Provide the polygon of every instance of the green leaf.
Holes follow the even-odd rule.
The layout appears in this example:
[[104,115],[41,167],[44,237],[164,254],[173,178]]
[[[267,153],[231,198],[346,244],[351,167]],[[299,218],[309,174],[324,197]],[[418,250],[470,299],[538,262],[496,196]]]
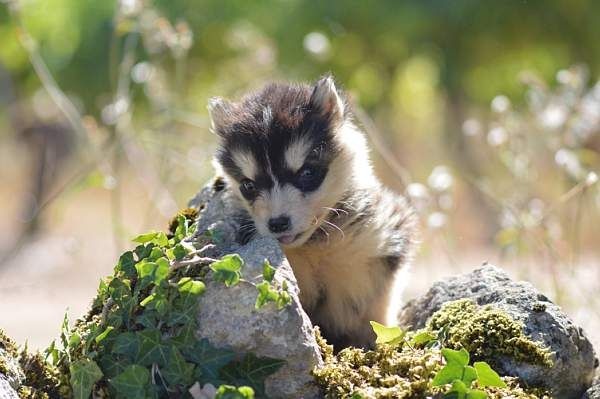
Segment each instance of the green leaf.
[[184,325],[179,331],[177,335],[170,340],[178,349],[184,353],[191,351],[196,343],[196,334],[195,336],[196,329],[196,325],[193,323]]
[[153,247],[148,257],[148,260],[152,261],[156,261],[156,260],[164,255],[163,251],[158,247]]
[[164,247],[168,245],[168,239],[165,233],[163,232],[152,231],[147,233],[136,236],[132,241],[142,244],[151,243],[161,247]]
[[468,388],[462,381],[457,379],[458,380],[453,381],[452,384],[451,388],[449,392],[455,392],[461,394],[465,394],[468,392]]
[[131,332],[125,332],[118,335],[113,343],[112,352],[122,355],[126,356],[132,361],[138,357],[140,346],[140,339],[135,333]]
[[484,387],[490,386],[493,387],[506,387],[505,383],[495,371],[485,362],[475,362],[474,367],[477,372],[477,379],[479,386]]
[[244,386],[237,388],[235,386],[227,385],[221,385],[218,389],[216,393],[215,399],[254,399],[254,390],[250,387]]
[[456,363],[448,363],[441,369],[437,372],[432,382],[432,386],[439,386],[452,383],[456,380],[460,381],[464,367]]
[[203,377],[200,382],[204,383],[217,381],[220,369],[227,364],[234,358],[235,354],[233,351],[222,348],[216,348],[211,345],[207,339],[203,339],[196,342],[192,351],[186,352],[183,353],[185,358],[189,361],[193,362],[198,365]]
[[138,276],[141,281],[141,288],[145,288],[151,283],[158,285],[165,280],[168,275],[170,270],[169,265],[168,258],[162,257],[153,262],[143,260],[135,265]]
[[181,244],[177,244],[173,249],[173,253],[174,257],[176,260],[180,260],[184,258],[188,253],[188,250]]
[[389,327],[374,321],[370,321],[371,326],[377,337],[375,342],[378,344],[384,344],[397,345],[402,342],[404,337],[405,333],[401,328],[397,326]]
[[98,344],[108,336],[108,334],[115,328],[112,326],[108,326],[102,333],[95,337],[95,341],[97,345]]
[[275,302],[279,299],[279,295],[277,291],[273,289],[267,281],[263,281],[263,282],[256,285],[258,291],[258,295],[255,304],[255,308],[259,309],[269,302]]
[[156,238],[159,232],[153,231],[147,233],[136,236],[132,241],[137,243],[144,244],[150,242]]
[[224,256],[219,260],[211,264],[210,267],[213,271],[213,278],[217,281],[223,282],[228,287],[236,285],[239,281],[241,275],[240,271],[243,265],[243,259],[237,254],[230,254]]
[[264,386],[264,380],[282,367],[286,362],[283,360],[268,358],[264,357],[260,358],[249,352],[241,361],[231,362],[221,370],[221,376],[230,383],[237,385],[246,385],[252,387],[258,397],[265,397]]
[[176,385],[189,386],[193,384],[194,380],[193,375],[195,364],[188,363],[177,349],[173,347],[167,364],[161,371],[170,386]]
[[136,274],[135,265],[135,261],[133,256],[133,252],[128,251],[120,256],[119,261],[117,265],[118,270],[122,271],[128,278],[133,278]]
[[486,393],[486,392],[479,390],[475,390],[469,389],[466,395],[466,399],[485,399],[489,396]]
[[131,364],[128,360],[122,359],[115,355],[111,353],[103,354],[98,361],[99,366],[103,372],[106,379],[110,379],[115,377],[123,372],[127,366]]
[[436,339],[436,336],[431,333],[432,332],[427,331],[423,331],[414,335],[411,340],[411,344],[417,346],[423,345],[428,343]]
[[467,387],[471,387],[472,382],[476,380],[477,380],[477,372],[473,367],[469,366],[464,366],[461,379],[465,384]]
[[192,280],[188,277],[184,277],[178,282],[178,286],[179,292],[183,294],[198,295],[202,294],[205,290],[205,285],[202,281],[198,281]]
[[266,259],[265,258],[263,265],[263,269],[262,273],[264,281],[272,282],[276,271],[276,269],[271,266],[270,262]]
[[160,330],[155,329],[150,329],[137,332],[136,333],[140,343],[139,352],[135,362],[145,366],[149,366],[155,363],[162,367],[167,365],[170,354],[170,347],[162,341]]
[[448,364],[454,363],[461,366],[467,366],[469,362],[470,357],[468,352],[462,347],[459,351],[447,348],[442,349],[442,354]]
[[70,376],[70,382],[73,392],[74,399],[87,399],[90,397],[94,384],[104,375],[94,360],[82,359],[74,362],[69,366]]
[[113,379],[109,380],[110,385],[115,389],[118,398],[139,399],[143,399],[147,398],[147,388],[150,383],[150,373],[147,368],[139,365],[133,365],[126,367],[124,371]]

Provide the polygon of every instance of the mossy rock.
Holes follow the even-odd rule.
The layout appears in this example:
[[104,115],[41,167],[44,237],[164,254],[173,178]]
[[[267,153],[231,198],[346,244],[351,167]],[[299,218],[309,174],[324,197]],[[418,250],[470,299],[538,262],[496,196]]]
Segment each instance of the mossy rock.
[[[473,361],[484,360],[493,364],[496,356],[514,356],[519,359],[541,364],[545,367],[551,367],[548,350],[525,336],[522,331],[522,326],[503,312],[478,306],[469,300],[460,300],[447,304],[432,316],[426,328],[408,333],[403,341],[396,345],[382,344],[371,350],[347,348],[334,355],[333,350],[317,332],[318,341],[324,355],[325,366],[314,370],[314,375],[328,398],[388,398],[411,399],[430,397],[442,397],[449,386],[434,386],[433,380],[444,365],[441,354],[441,347],[464,348],[471,352]],[[511,398],[520,399],[551,398],[543,388],[524,388],[518,379],[513,377],[502,377],[507,387],[475,387],[485,392],[490,399]],[[519,342],[515,351],[510,345],[515,342]],[[424,340],[418,337],[430,337]]]

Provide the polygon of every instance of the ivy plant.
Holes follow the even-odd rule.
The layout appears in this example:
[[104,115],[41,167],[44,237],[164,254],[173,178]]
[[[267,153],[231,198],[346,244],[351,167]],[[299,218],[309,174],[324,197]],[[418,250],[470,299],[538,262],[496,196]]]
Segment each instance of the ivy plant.
[[[226,255],[219,259],[202,258],[191,244],[190,237],[195,234],[196,224],[189,218],[179,215],[170,233],[152,231],[135,237],[136,248],[121,255],[112,275],[101,282],[90,313],[70,330],[67,319],[63,322],[60,344],[53,343],[47,351],[47,359],[69,376],[68,383],[73,399],[88,399],[93,393],[94,397],[137,398],[189,397],[188,390],[196,384],[218,386],[217,397],[249,399],[265,396],[264,380],[283,365],[285,361],[246,354],[237,354],[227,348],[215,347],[207,339],[197,339],[199,298],[205,291],[206,268],[212,270],[212,277],[230,287],[242,280],[243,259],[237,254]],[[274,271],[265,267],[265,282],[272,284]],[[257,284],[257,304],[263,294]]]

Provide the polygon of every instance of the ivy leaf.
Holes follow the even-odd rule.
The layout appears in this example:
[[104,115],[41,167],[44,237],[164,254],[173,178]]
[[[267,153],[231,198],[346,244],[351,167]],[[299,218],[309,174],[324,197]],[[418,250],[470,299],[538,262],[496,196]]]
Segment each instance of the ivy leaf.
[[475,362],[474,367],[477,372],[477,379],[479,386],[484,387],[490,386],[493,387],[506,387],[505,383],[495,371],[485,362]]
[[218,389],[216,393],[215,399],[254,399],[254,391],[251,387],[245,386],[237,388],[235,386],[227,385],[221,385]]
[[228,287],[236,285],[239,282],[241,275],[240,271],[243,265],[243,259],[237,254],[230,254],[224,256],[219,260],[211,264],[210,267],[213,271],[213,276],[216,281],[223,282]]
[[173,255],[176,260],[180,260],[184,258],[188,253],[188,250],[181,244],[176,244],[174,248],[173,249]]
[[195,322],[191,324],[187,324],[182,327],[177,335],[170,340],[175,346],[177,348],[184,353],[192,351],[194,346],[196,342],[196,338],[195,334],[196,328]]
[[144,244],[150,242],[156,238],[159,232],[153,231],[147,233],[141,234],[135,237],[132,241],[137,243]]
[[140,346],[140,339],[135,333],[131,332],[125,332],[118,335],[113,343],[112,352],[128,357],[132,361],[137,357],[139,352]]
[[459,350],[455,350],[447,348],[441,350],[443,356],[448,364],[456,364],[460,366],[467,366],[469,362],[470,357],[468,352],[463,348]]
[[176,385],[189,386],[194,382],[194,364],[188,363],[176,348],[172,347],[168,363],[161,371],[162,374],[170,385],[172,386]]
[[139,352],[136,361],[138,363],[145,366],[149,366],[156,363],[163,368],[168,362],[170,354],[169,345],[165,344],[162,340],[160,331],[156,329],[151,329],[135,332],[140,341]]
[[102,378],[103,374],[101,370],[98,366],[95,361],[87,359],[82,359],[74,362],[69,366],[70,376],[70,382],[73,392],[74,399],[87,399],[89,398],[95,383]]
[[465,384],[467,387],[471,387],[472,382],[476,380],[477,380],[478,376],[477,372],[474,367],[469,366],[465,366],[462,373],[462,377],[461,379]]
[[267,281],[263,281],[263,282],[256,285],[258,291],[258,295],[255,304],[255,308],[259,309],[269,302],[276,302],[279,298],[279,293],[271,287],[271,286]]
[[151,283],[158,285],[165,280],[168,275],[170,270],[168,261],[166,257],[162,257],[153,262],[143,260],[135,265],[137,272],[138,276],[141,281],[140,285],[142,289],[146,287]]
[[258,397],[265,397],[264,386],[264,380],[269,376],[281,368],[286,362],[283,360],[268,358],[266,357],[260,358],[251,353],[247,353],[241,361],[231,362],[221,370],[221,376],[227,381],[236,385],[246,385],[251,387],[256,393]]
[[178,288],[179,292],[183,294],[198,295],[202,294],[205,290],[205,285],[202,281],[198,281],[192,280],[188,277],[183,277],[178,283]]
[[464,367],[456,363],[447,363],[444,367],[437,372],[432,382],[432,386],[439,386],[452,383],[457,380],[461,382],[462,374]]
[[97,345],[98,344],[108,336],[108,334],[115,328],[112,326],[108,326],[102,333],[95,337],[95,341]]
[[469,389],[466,395],[466,399],[487,399],[488,397],[488,395],[483,391],[479,390],[475,390]]
[[234,358],[235,354],[233,351],[221,348],[216,348],[210,344],[207,339],[203,339],[195,343],[193,350],[184,353],[184,357],[188,360],[197,364],[202,374],[202,383],[218,380],[219,370]]
[[139,399],[143,399],[147,398],[146,389],[150,382],[150,373],[147,368],[139,365],[132,365],[125,368],[123,372],[113,379],[109,380],[110,385],[115,389],[118,398]]
[[397,345],[402,342],[405,335],[405,331],[403,331],[400,327],[396,326],[389,327],[374,321],[370,321],[371,326],[377,337],[375,342],[378,344],[384,344]]
[[133,256],[133,252],[128,251],[120,256],[119,261],[117,265],[117,269],[123,272],[127,278],[133,278],[136,274],[135,265],[135,261]]
[[110,379],[122,373],[125,369],[125,368],[131,364],[128,360],[122,359],[118,356],[113,356],[115,355],[111,353],[109,353],[104,355],[99,359],[98,363],[100,367],[104,374],[104,377]]
[[262,273],[264,281],[272,282],[275,274],[276,270],[274,267],[273,268],[268,260],[269,259],[265,259],[263,265],[263,269]]
[[459,379],[456,379],[452,384],[451,388],[449,392],[455,392],[461,394],[466,394],[469,390],[465,383],[463,382]]
[[152,243],[158,246],[163,247],[167,246],[169,243],[167,236],[164,232],[156,231],[152,231],[147,233],[136,236],[132,241],[136,242],[141,244]]
[[418,346],[426,344],[436,339],[436,336],[434,335],[430,332],[426,331],[422,331],[414,335],[411,340],[411,344],[415,346]]

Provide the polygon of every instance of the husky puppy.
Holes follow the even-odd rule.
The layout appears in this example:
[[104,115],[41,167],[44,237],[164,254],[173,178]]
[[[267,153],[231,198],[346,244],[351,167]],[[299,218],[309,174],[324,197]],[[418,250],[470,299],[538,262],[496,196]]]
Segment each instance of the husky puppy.
[[270,84],[234,103],[215,97],[208,102],[213,129],[221,138],[215,161],[218,170],[250,215],[258,233],[278,239],[299,283],[301,303],[315,325],[319,325],[325,338],[339,350],[348,345],[366,347],[373,345],[374,337],[369,320],[394,325],[398,301],[399,287],[407,277],[401,277],[412,255],[415,241],[416,217],[404,198],[383,188],[373,173],[364,136],[352,122],[352,113],[329,75],[312,86],[295,84]]

